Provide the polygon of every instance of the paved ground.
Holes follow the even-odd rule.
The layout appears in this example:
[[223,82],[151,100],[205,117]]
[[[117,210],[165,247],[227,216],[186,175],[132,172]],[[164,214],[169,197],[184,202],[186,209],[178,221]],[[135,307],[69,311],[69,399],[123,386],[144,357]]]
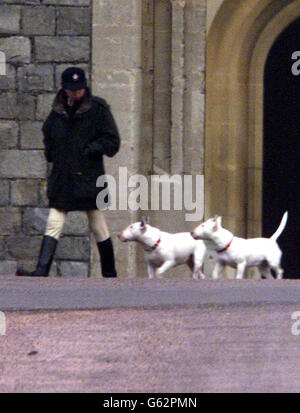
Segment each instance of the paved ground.
[[[300,286],[298,281],[230,280],[217,281],[139,280],[27,280],[5,277],[0,279],[0,310],[5,312],[7,325],[5,337],[0,335],[0,392],[181,392],[300,392],[300,372],[297,367],[300,361],[300,336],[294,336],[291,331],[292,326],[291,313],[300,310]],[[43,303],[44,311],[27,311],[30,305],[36,310]]]

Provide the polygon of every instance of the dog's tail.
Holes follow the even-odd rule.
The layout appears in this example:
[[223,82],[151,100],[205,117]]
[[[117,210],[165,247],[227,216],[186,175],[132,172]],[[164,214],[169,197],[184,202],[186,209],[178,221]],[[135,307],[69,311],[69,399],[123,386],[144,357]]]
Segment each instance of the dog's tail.
[[288,212],[286,211],[283,216],[280,224],[278,228],[274,234],[272,235],[270,239],[276,241],[279,236],[280,236],[284,229],[286,225],[288,217]]

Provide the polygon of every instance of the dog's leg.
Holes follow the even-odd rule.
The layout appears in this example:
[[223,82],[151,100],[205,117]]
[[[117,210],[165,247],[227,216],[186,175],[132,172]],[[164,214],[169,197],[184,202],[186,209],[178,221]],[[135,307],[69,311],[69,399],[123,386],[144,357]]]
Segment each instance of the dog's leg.
[[200,279],[198,278],[205,279],[205,275],[203,271],[203,265],[201,265],[196,274],[194,272],[193,277],[195,279]]
[[242,262],[237,265],[237,272],[236,279],[243,279],[244,274],[247,262],[245,261]]
[[265,265],[260,265],[259,268],[260,273],[262,278],[271,279],[273,279],[273,276],[272,275],[269,267]]
[[153,266],[149,263],[147,265],[147,270],[149,278],[149,279],[153,279],[154,278],[155,270]]
[[276,279],[282,279],[283,277],[283,273],[284,273],[283,269],[279,266],[275,266],[277,267],[273,267],[271,268],[275,271],[276,275]]
[[224,265],[224,264],[218,261],[217,261],[212,273],[212,278],[215,280],[219,278],[223,271],[225,266]]
[[158,276],[162,274],[168,270],[169,269],[173,267],[174,265],[175,264],[173,260],[167,260],[169,261],[165,261],[160,267],[155,270],[155,275]]

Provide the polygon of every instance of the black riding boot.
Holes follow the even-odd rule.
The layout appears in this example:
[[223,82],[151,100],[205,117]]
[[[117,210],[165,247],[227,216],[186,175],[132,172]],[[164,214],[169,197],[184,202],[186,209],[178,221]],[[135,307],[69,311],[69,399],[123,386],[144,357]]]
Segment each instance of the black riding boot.
[[43,238],[38,262],[36,270],[31,272],[22,269],[18,269],[16,273],[17,276],[22,276],[43,277],[48,277],[50,269],[56,249],[57,244],[57,240],[53,237],[46,235]]
[[115,268],[115,264],[113,246],[111,239],[112,238],[109,238],[105,240],[97,243],[98,248],[100,256],[101,266],[102,272],[102,276],[106,278],[110,278],[117,277],[117,273]]

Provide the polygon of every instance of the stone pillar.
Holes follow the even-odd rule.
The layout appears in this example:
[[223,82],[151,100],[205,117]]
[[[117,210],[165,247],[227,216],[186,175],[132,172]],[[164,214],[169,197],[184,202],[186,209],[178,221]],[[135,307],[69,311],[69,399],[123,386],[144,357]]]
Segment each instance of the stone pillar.
[[[106,99],[110,105],[120,131],[122,142],[120,152],[111,159],[105,158],[106,173],[114,176],[118,183],[119,167],[127,167],[128,177],[137,172],[142,148],[140,147],[142,110],[141,98],[142,88],[142,62],[141,58],[142,36],[142,2],[138,0],[124,0],[120,1],[110,0],[98,0],[93,2],[93,38],[92,61],[92,83],[93,93]],[[123,228],[137,219],[137,212],[128,210],[119,210],[118,206],[120,197],[127,197],[127,183],[117,190],[117,211],[106,211],[106,217],[115,247],[117,262],[117,266],[120,276],[127,277],[133,277],[137,276],[136,255],[136,245],[132,243],[123,244],[114,236]],[[92,275],[100,274],[98,253],[94,244],[92,259]]]

